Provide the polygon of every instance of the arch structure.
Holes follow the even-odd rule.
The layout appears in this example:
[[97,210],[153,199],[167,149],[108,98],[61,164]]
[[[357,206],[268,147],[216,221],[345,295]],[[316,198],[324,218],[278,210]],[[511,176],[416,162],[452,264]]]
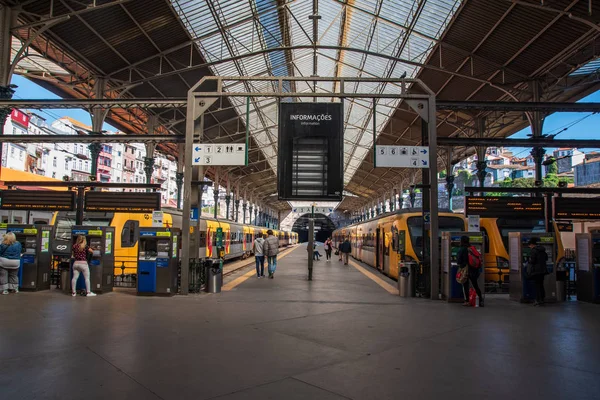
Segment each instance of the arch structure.
[[[319,242],[324,242],[337,227],[330,217],[324,214],[314,214],[315,240]],[[292,229],[294,232],[298,232],[300,241],[304,242],[308,240],[308,222],[311,215],[309,214],[303,214],[298,217],[294,223]]]

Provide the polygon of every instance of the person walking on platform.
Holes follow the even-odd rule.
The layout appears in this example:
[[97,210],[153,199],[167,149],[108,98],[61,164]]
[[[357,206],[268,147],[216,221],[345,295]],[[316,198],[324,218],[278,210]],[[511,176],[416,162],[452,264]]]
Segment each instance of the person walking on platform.
[[538,238],[534,237],[529,240],[529,246],[531,250],[530,255],[530,264],[528,270],[528,275],[530,279],[534,281],[536,292],[536,299],[533,306],[540,306],[544,304],[545,300],[545,295],[544,280],[547,273],[547,264],[548,256],[543,246],[538,244]]
[[75,297],[76,293],[77,281],[81,272],[84,276],[86,289],[86,295],[90,297],[96,296],[96,294],[91,291],[89,266],[87,260],[88,252],[93,254],[93,250],[87,244],[86,236],[80,235],[76,238],[76,242],[72,247],[72,253],[74,258],[73,271],[73,277],[71,283],[72,296]]
[[256,267],[257,277],[258,278],[264,277],[264,255],[263,251],[264,245],[265,240],[262,233],[259,233],[254,241],[253,246],[253,252],[255,256]]
[[459,268],[463,268],[468,267],[468,279],[463,284],[464,301],[463,306],[470,306],[469,299],[469,293],[470,283],[471,283],[479,298],[479,306],[484,307],[484,301],[481,290],[478,285],[478,278],[480,274],[481,264],[481,254],[470,244],[470,240],[468,236],[462,236],[460,240],[460,248],[457,254],[457,263]]
[[18,271],[20,267],[20,262],[22,247],[21,243],[17,241],[14,233],[10,232],[4,235],[2,242],[0,245],[0,288],[3,296],[8,294],[11,289],[14,293],[18,293],[19,280],[18,277]]
[[348,265],[349,254],[351,253],[351,244],[348,237],[346,237],[341,245],[339,250],[340,252],[340,257],[343,257],[344,265]]
[[313,245],[313,260],[315,260],[319,261],[321,256],[322,256],[320,252],[318,251],[318,247],[316,243],[316,241]]
[[277,266],[277,256],[279,249],[279,242],[278,238],[273,235],[273,231],[269,229],[267,232],[267,237],[264,242],[263,250],[263,254],[267,257],[268,268],[269,278],[272,279],[274,278],[274,274]]
[[331,238],[329,238],[325,241],[324,246],[326,254],[326,261],[330,261],[331,260],[332,248],[333,247]]

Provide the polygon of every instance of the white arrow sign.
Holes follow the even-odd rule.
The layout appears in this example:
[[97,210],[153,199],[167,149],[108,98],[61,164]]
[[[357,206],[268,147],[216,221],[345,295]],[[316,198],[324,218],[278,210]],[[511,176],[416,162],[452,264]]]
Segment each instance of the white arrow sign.
[[226,166],[245,165],[246,155],[246,143],[240,143],[208,144],[194,143],[193,148],[192,165],[209,165]]

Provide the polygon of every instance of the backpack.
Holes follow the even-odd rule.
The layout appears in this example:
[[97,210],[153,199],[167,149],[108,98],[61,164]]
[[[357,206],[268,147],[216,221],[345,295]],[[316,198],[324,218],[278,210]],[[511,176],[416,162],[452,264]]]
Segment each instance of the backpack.
[[482,264],[482,256],[474,246],[470,246],[468,250],[468,264],[470,268],[477,269],[481,268]]

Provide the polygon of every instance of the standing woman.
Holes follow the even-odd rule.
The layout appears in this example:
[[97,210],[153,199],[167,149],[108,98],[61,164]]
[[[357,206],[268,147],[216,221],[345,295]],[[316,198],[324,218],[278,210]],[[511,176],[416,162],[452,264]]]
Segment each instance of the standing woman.
[[72,246],[72,251],[74,259],[73,270],[73,276],[71,284],[72,296],[76,297],[76,286],[80,273],[84,275],[87,296],[96,296],[96,293],[91,292],[90,285],[90,272],[87,257],[88,253],[93,253],[93,249],[88,246],[85,236],[79,235],[76,240],[76,243]]
[[329,238],[325,241],[324,245],[326,254],[326,260],[330,262],[332,250],[332,242],[331,238]]
[[471,265],[469,258],[470,254],[473,258],[481,256],[475,253],[476,249],[471,246],[469,236],[462,236],[460,240],[460,248],[457,254],[457,263],[459,268],[468,268],[468,279],[463,284],[464,301],[463,306],[470,306],[469,299],[470,284],[472,284],[479,298],[479,306],[484,308],[484,301],[481,290],[478,285],[478,279],[480,272],[481,265]]
[[8,294],[11,289],[14,293],[18,293],[18,288],[19,284],[18,277],[18,272],[20,265],[20,261],[22,248],[21,243],[17,241],[14,233],[10,232],[4,235],[2,243],[0,245],[0,288],[3,296]]

